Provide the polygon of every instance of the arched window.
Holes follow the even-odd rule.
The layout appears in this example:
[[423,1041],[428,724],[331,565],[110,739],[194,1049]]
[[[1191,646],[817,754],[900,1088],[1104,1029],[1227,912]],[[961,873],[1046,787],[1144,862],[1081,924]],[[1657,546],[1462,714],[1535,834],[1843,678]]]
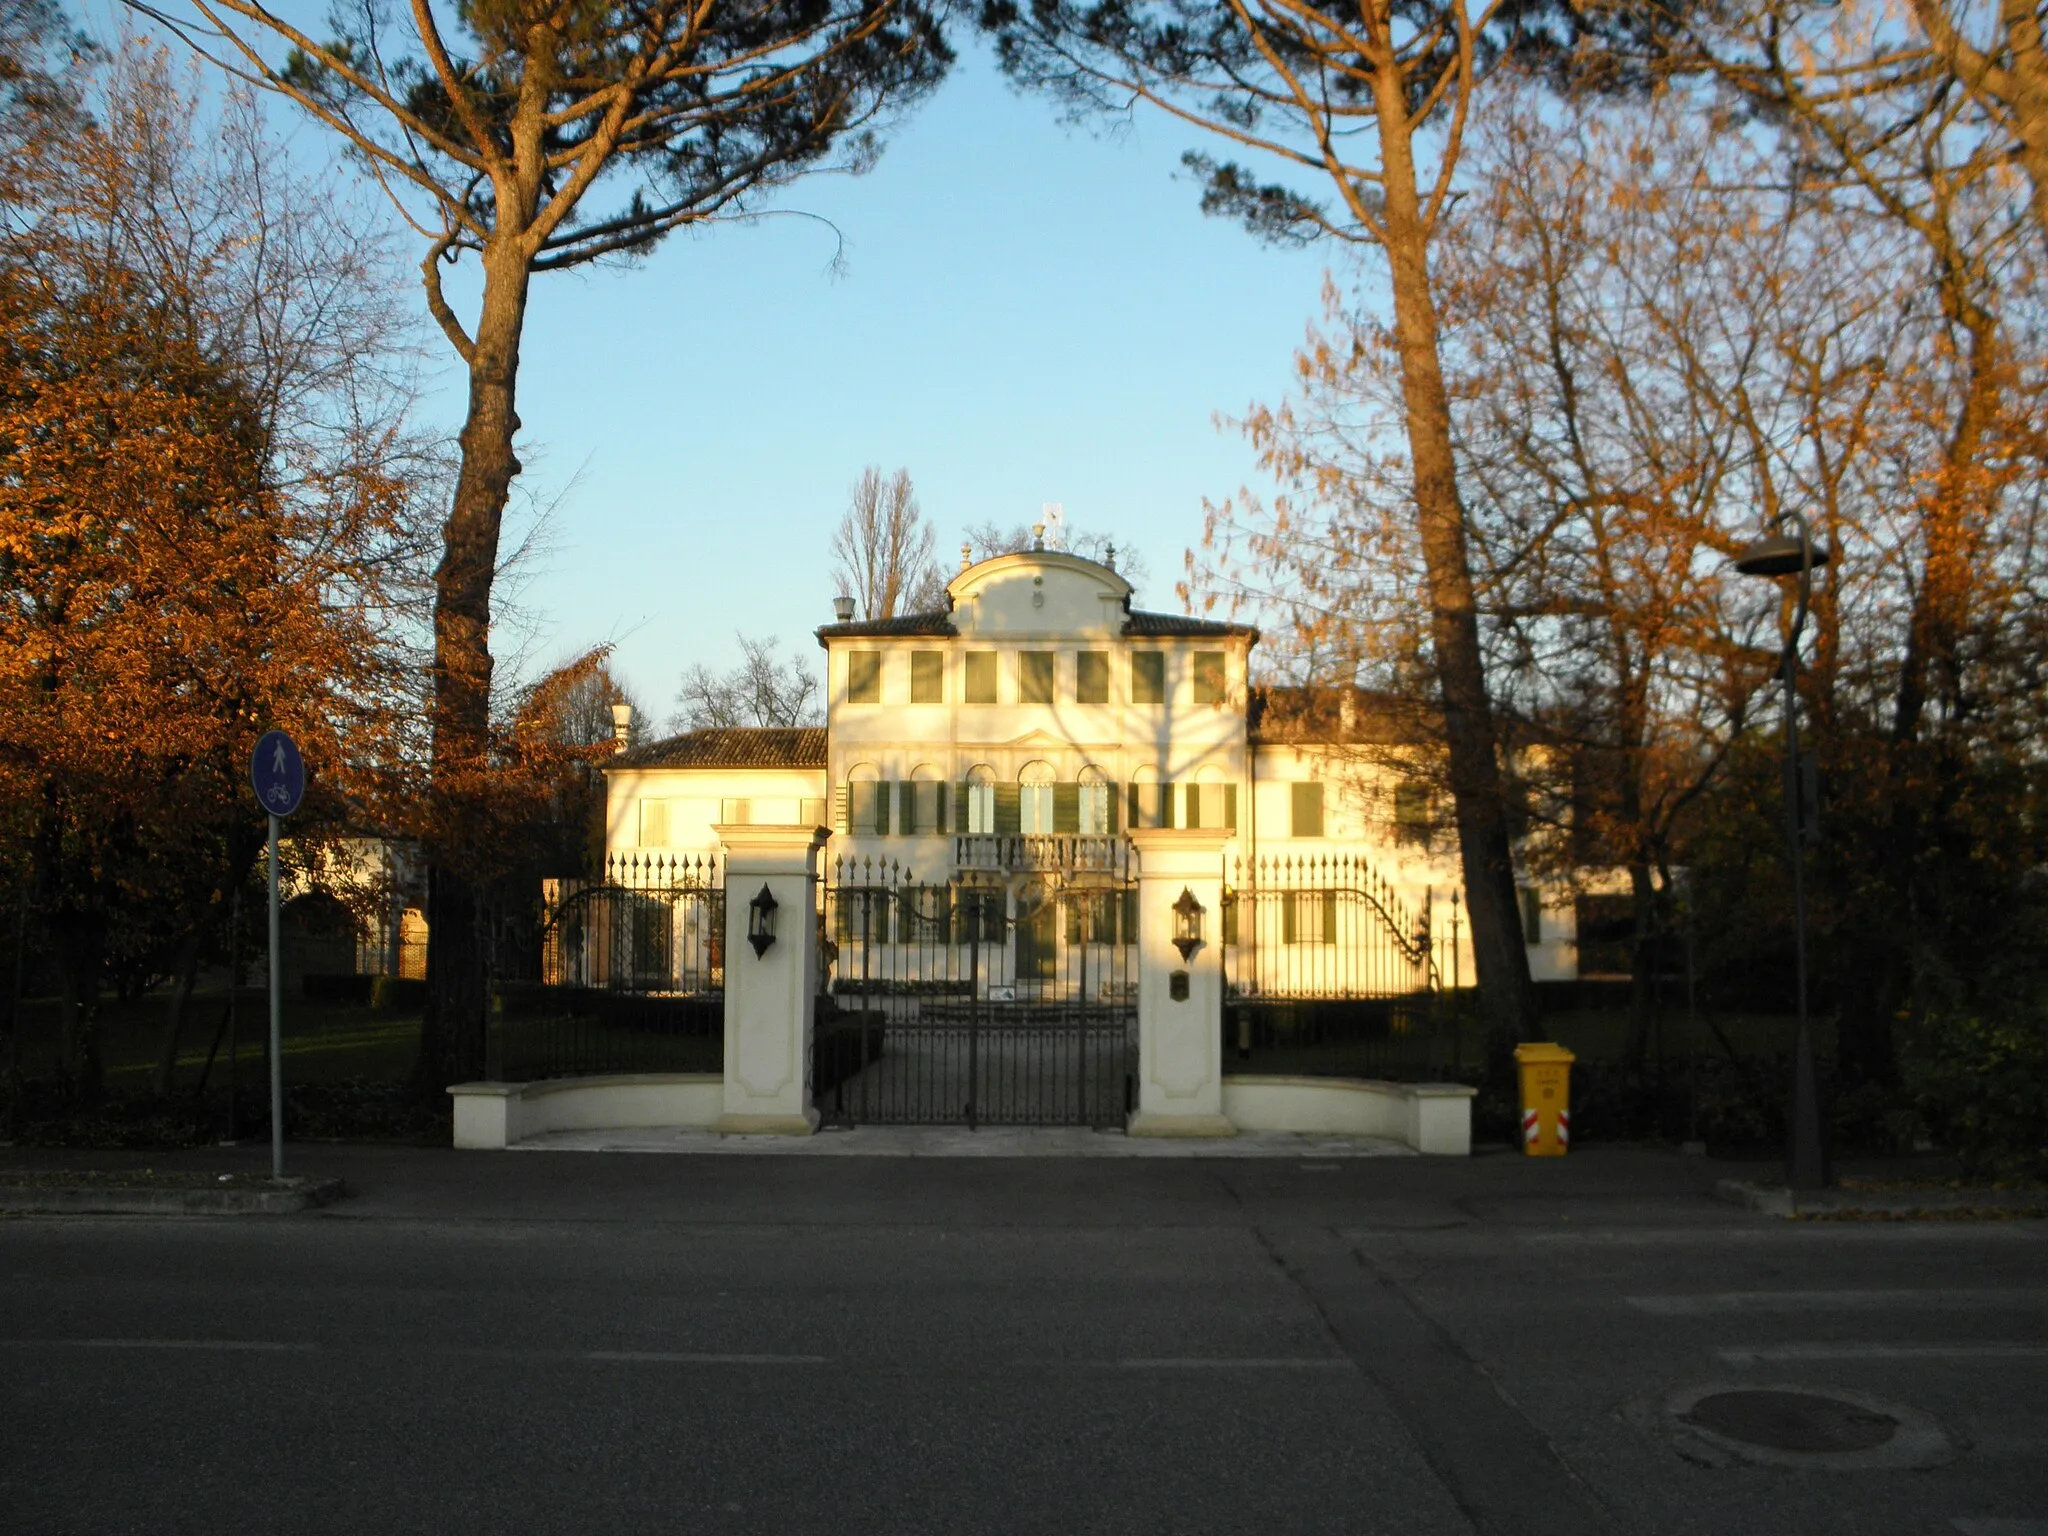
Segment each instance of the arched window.
[[1236,789],[1219,767],[1209,766],[1200,770],[1187,798],[1185,824],[1190,827],[1234,830],[1236,819]]
[[854,767],[848,774],[848,831],[854,834],[885,834],[889,832],[888,798],[883,792],[886,786],[879,780],[879,771],[873,763],[863,763]]
[[1019,830],[1025,835],[1051,835],[1055,830],[1056,794],[1056,774],[1051,765],[1041,760],[1025,765],[1019,776],[1020,791]]
[[1106,775],[1097,767],[1090,765],[1082,770],[1079,782],[1078,831],[1085,835],[1107,834],[1113,831],[1111,785]]
[[978,765],[969,771],[963,784],[964,814],[964,830],[970,834],[992,834],[995,829],[995,774],[987,765]]
[[921,765],[914,769],[903,807],[903,832],[907,834],[932,834],[943,830],[941,810],[942,779],[938,770],[928,765]]
[[1156,828],[1171,825],[1170,802],[1171,785],[1161,782],[1158,770],[1149,765],[1135,769],[1130,786],[1129,825],[1133,828]]

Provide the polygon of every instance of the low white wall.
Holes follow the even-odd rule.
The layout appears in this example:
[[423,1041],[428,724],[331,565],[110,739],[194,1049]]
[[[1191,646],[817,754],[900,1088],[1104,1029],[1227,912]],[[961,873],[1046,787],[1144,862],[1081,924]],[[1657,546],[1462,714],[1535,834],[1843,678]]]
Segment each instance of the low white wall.
[[[455,1148],[499,1150],[528,1137],[559,1130],[608,1130],[657,1127],[713,1128],[723,1113],[723,1078],[714,1074],[644,1074],[548,1080],[530,1083],[473,1082],[452,1086]],[[1241,1130],[1384,1137],[1431,1155],[1467,1156],[1470,1152],[1472,1087],[1447,1083],[1405,1083],[1343,1078],[1228,1076],[1222,1082],[1222,1113]]]
[[657,1127],[710,1128],[723,1113],[723,1077],[718,1074],[625,1074],[516,1083],[474,1082],[452,1086],[454,1147],[498,1150],[531,1136],[559,1130],[610,1130]]
[[1397,1140],[1419,1152],[1432,1155],[1469,1156],[1471,1146],[1471,1101],[1477,1090],[1467,1085],[1451,1083],[1403,1083],[1364,1079],[1285,1076],[1225,1076],[1222,1086],[1222,1112],[1241,1130],[1368,1136]]

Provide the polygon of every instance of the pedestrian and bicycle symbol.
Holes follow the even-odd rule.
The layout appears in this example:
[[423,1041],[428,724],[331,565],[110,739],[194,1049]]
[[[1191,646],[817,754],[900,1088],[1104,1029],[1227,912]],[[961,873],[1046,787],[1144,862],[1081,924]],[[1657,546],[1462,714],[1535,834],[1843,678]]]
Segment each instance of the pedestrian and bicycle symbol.
[[305,772],[302,756],[289,735],[281,730],[270,730],[259,739],[252,758],[251,779],[258,800],[270,815],[287,816],[295,813],[302,801],[305,787]]

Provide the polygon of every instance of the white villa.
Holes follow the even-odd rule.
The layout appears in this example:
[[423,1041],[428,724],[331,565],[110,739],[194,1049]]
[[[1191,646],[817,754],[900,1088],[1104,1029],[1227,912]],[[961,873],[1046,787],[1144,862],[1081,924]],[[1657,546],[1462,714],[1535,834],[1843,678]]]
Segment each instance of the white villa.
[[[925,885],[1090,869],[1130,831],[1159,827],[1222,830],[1225,964],[1232,990],[1309,996],[1347,938],[1333,902],[1308,893],[1340,885],[1366,892],[1385,924],[1424,933],[1440,987],[1472,984],[1453,839],[1432,832],[1428,787],[1399,771],[1401,744],[1369,694],[1252,688],[1247,667],[1259,633],[1249,626],[1132,609],[1132,588],[1111,565],[1040,548],[968,564],[947,584],[949,611],[824,625],[816,634],[827,655],[827,724],[821,729],[706,729],[622,751],[608,765],[607,851],[614,860],[710,857],[721,847],[720,827],[805,824],[832,829],[823,864],[845,870],[876,859]],[[1571,898],[1529,886],[1522,902],[1532,972],[1541,981],[1577,975]],[[1244,924],[1230,908],[1262,886],[1293,891]],[[1021,937],[1047,955],[1064,939],[1047,927]]]

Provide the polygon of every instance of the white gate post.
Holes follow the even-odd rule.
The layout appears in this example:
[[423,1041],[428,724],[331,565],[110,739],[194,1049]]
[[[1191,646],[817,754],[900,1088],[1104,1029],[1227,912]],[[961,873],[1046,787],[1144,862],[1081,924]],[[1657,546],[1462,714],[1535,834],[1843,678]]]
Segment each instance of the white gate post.
[[[1235,1135],[1235,1125],[1221,1112],[1222,976],[1222,852],[1226,834],[1220,829],[1133,829],[1129,834],[1138,857],[1138,1005],[1139,1039],[1138,1105],[1127,1126],[1129,1135],[1215,1137]],[[1176,946],[1176,909],[1184,891],[1200,906],[1201,944],[1185,957]]]
[[[725,849],[726,877],[723,1113],[714,1128],[725,1134],[811,1134],[820,1119],[811,1102],[812,1009],[818,985],[816,872],[818,855],[829,835],[827,829],[798,825],[718,825],[715,829]],[[773,902],[773,941],[758,954],[749,934],[755,902],[764,888]]]

